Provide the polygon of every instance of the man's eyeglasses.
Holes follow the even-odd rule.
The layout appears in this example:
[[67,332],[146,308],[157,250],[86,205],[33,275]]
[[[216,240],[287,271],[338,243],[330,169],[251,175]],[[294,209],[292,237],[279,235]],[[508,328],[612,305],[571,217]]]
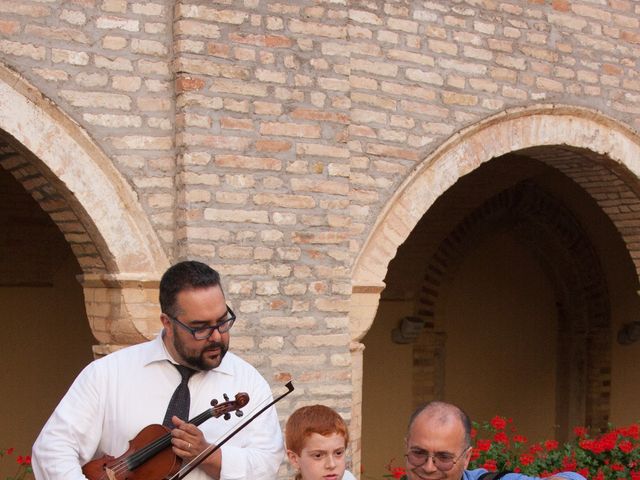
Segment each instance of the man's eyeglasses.
[[227,311],[224,317],[220,319],[216,325],[199,327],[193,328],[183,323],[176,318],[170,315],[165,313],[166,316],[184,329],[189,331],[196,340],[204,340],[210,337],[216,329],[221,335],[229,331],[233,325],[234,321],[236,320],[236,316],[232,310],[227,306]]
[[434,466],[441,471],[447,471],[451,470],[467,451],[470,447],[466,447],[460,455],[456,457],[450,453],[444,452],[437,452],[432,454],[427,451],[419,449],[411,449],[405,456],[410,464],[414,467],[420,467],[428,462],[429,458],[433,459]]

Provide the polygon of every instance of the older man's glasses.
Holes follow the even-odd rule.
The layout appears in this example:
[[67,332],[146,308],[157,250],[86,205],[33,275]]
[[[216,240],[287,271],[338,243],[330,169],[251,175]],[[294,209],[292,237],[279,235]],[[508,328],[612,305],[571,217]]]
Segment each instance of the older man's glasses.
[[229,331],[233,325],[234,321],[236,320],[236,316],[232,310],[227,306],[227,312],[215,325],[199,327],[190,327],[171,315],[164,314],[170,319],[183,328],[191,333],[195,340],[204,340],[209,338],[216,329],[221,335]]
[[427,463],[430,457],[432,459],[435,467],[441,471],[447,471],[451,470],[467,451],[470,447],[466,447],[461,454],[456,457],[452,454],[447,452],[441,452],[431,453],[425,450],[419,449],[410,449],[405,456],[410,464],[414,467],[420,467]]

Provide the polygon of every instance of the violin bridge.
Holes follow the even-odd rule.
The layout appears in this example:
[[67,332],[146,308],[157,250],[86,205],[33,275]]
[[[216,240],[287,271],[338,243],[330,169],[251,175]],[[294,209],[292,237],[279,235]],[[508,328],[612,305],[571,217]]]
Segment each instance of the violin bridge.
[[108,468],[105,467],[105,473],[108,479],[111,480],[117,480],[114,472],[112,469]]

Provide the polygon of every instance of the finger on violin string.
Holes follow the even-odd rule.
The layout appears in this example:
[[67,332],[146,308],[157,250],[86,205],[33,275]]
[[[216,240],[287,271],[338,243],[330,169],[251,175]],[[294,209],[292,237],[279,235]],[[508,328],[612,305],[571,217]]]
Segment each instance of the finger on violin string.
[[185,432],[192,435],[197,435],[201,431],[196,426],[190,423],[186,423],[181,426],[180,429]]

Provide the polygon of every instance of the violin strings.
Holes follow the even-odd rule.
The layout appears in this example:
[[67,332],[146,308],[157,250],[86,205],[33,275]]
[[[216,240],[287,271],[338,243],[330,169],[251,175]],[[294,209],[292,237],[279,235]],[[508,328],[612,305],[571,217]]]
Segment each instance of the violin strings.
[[[113,464],[110,468],[113,472],[117,474],[123,471],[130,470],[131,463],[134,467],[144,463],[146,456],[152,456],[170,445],[171,432],[168,432],[139,450],[126,457],[117,463]],[[203,412],[192,419],[188,422],[197,425],[216,415],[212,412],[216,409],[214,407]]]
[[[169,432],[153,441],[144,447],[109,467],[116,475],[124,471],[130,470],[131,463],[134,463],[134,468],[145,462],[145,457],[155,455],[171,444],[171,433]],[[215,416],[215,410],[220,408],[223,404],[210,408],[188,421],[196,426]],[[223,414],[221,412],[218,417]]]
[[134,453],[124,458],[117,463],[113,464],[110,468],[115,474],[118,474],[129,469],[131,462],[138,462],[155,449],[160,447],[164,443],[170,443],[170,432],[155,440]]

